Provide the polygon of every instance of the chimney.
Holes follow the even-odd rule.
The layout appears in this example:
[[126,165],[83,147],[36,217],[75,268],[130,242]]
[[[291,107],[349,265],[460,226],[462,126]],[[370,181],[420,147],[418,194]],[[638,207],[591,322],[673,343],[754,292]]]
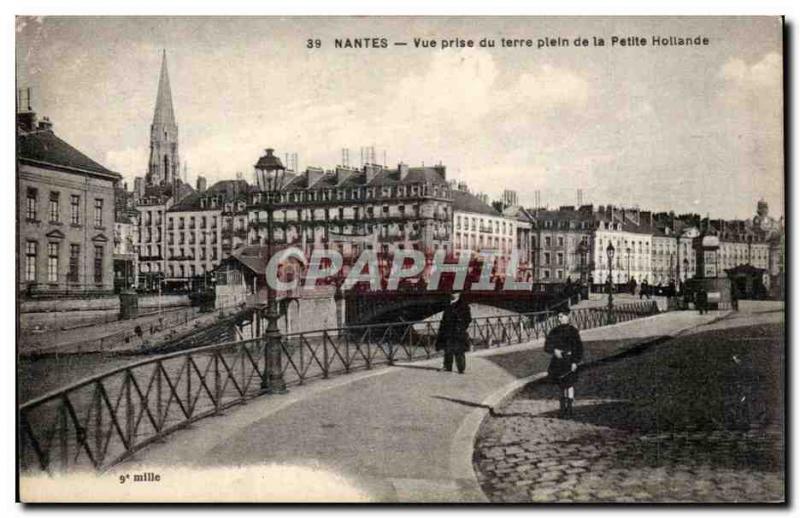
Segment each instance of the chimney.
[[24,132],[31,132],[35,130],[37,126],[37,122],[36,113],[32,111],[27,111],[23,112],[18,112],[16,115],[16,124],[18,129]]
[[363,167],[366,174],[366,182],[369,183],[374,179],[381,170],[381,166],[374,164],[367,164]]
[[441,163],[435,166],[434,165],[434,170],[441,176],[443,180],[446,180],[446,167],[444,166]]
[[408,175],[409,169],[408,165],[401,162],[398,164],[398,168],[400,175],[400,181],[404,181]]
[[311,167],[307,167],[306,172],[307,187],[310,187],[316,183],[321,179],[324,174],[324,172],[322,168]]
[[[342,167],[343,166],[337,166],[335,172],[336,181],[337,185],[341,184],[345,180],[352,175],[353,170],[346,166]],[[348,161],[349,159],[349,151],[348,153]]]
[[207,179],[203,176],[198,176],[196,182],[196,189],[197,191],[202,193],[203,192],[207,189]]
[[49,118],[50,117],[45,116],[38,124],[38,129],[41,131],[51,131],[52,133],[52,129],[53,125]]
[[143,177],[138,176],[134,178],[134,194],[139,198],[144,197],[144,192],[145,182]]

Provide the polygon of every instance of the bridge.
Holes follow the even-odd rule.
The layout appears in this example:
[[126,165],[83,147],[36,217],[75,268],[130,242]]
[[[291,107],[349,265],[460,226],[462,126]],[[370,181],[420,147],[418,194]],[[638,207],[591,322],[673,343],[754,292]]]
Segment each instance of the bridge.
[[[351,290],[342,295],[345,301],[346,325],[358,325],[378,323],[407,322],[423,320],[444,310],[449,303],[454,292],[447,290],[428,290],[423,289],[410,289],[388,292],[383,291]],[[480,290],[459,292],[470,303],[480,304],[518,313],[531,313],[545,310],[573,300],[577,303],[578,295],[577,286],[553,283],[547,284],[541,283],[533,286],[532,290]]]
[[[82,469],[106,469],[170,434],[208,416],[219,415],[225,410],[263,394],[262,384],[267,378],[264,340],[257,338],[194,348],[148,358],[99,375],[87,378],[62,389],[31,400],[19,407],[19,460],[22,471],[52,473]],[[434,358],[439,321],[427,320],[342,327],[282,335],[279,352],[283,374],[288,386],[299,386],[313,381],[372,369],[378,366]],[[467,332],[474,349],[485,349],[529,342],[543,337],[557,322],[551,310],[507,316],[474,318]],[[655,314],[659,311],[653,301],[616,306],[611,316],[614,322],[625,322]],[[604,308],[585,308],[573,311],[573,323],[583,330],[605,326],[609,321],[609,314]]]

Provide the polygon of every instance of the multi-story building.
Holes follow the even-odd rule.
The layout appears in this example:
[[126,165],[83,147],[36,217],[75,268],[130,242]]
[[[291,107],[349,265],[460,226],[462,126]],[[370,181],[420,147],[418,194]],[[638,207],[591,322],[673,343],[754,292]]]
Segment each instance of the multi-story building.
[[[556,210],[534,209],[530,211],[533,221],[532,238],[534,277],[537,282],[578,282],[582,280],[588,281],[591,268],[591,240],[593,228],[593,217],[591,204],[576,208],[572,206],[563,206]],[[581,242],[585,251],[581,253]]]
[[697,265],[696,255],[693,251],[693,240],[699,236],[699,231],[690,219],[682,220],[673,213],[657,213],[652,215],[652,251],[651,255],[653,279],[655,285],[680,287],[682,282],[695,277]]
[[18,288],[22,296],[31,296],[39,294],[110,292],[113,287],[113,254],[115,187],[121,176],[96,162],[55,135],[51,122],[46,118],[37,124],[36,115],[29,107],[17,114],[16,136],[17,156],[16,164],[17,186]]
[[510,258],[513,250],[517,249],[517,218],[505,216],[476,196],[466,190],[465,186],[461,184],[459,189],[453,191],[453,250],[462,251],[468,250],[474,253],[492,252],[502,265],[506,264]]
[[133,193],[127,191],[126,183],[122,188],[115,188],[114,247],[113,251],[114,273],[114,291],[138,287],[138,252],[140,240],[139,235],[139,213],[135,207]]
[[[396,169],[389,169],[370,163],[359,169],[339,166],[333,172],[311,167],[299,175],[287,170],[279,199],[274,208],[274,242],[299,246],[308,254],[314,247],[325,247],[338,250],[346,256],[357,254],[366,247],[388,254],[396,249],[417,249],[428,253],[449,246],[453,199],[446,179],[445,166],[413,167],[400,163]],[[249,209],[249,243],[265,245],[267,236],[267,211],[260,192],[254,192]],[[281,167],[280,160],[268,150],[271,159]]]
[[203,183],[198,180],[198,190],[166,210],[166,283],[186,284],[191,278],[209,273],[235,250],[247,244],[248,218],[247,201],[252,188],[243,180],[224,180],[216,183],[208,189],[200,189]]
[[533,269],[534,263],[533,233],[534,225],[534,217],[529,211],[520,206],[515,205],[508,207],[504,210],[504,217],[515,220],[516,228],[516,247],[518,254],[518,271],[522,280],[531,281],[534,279],[535,273]]
[[[636,208],[622,208],[610,206],[599,206],[595,216],[594,229],[594,242],[592,246],[592,283],[603,284],[609,279],[609,267],[612,266],[612,282],[619,285],[627,283],[633,280],[638,283],[646,280],[648,284],[653,284],[652,265],[652,228],[650,214],[644,213]],[[609,266],[606,250],[609,243],[615,248],[614,264]]]

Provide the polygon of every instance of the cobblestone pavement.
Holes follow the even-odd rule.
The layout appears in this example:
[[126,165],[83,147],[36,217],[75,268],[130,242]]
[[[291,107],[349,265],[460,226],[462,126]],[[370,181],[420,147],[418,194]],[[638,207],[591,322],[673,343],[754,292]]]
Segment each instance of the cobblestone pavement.
[[739,314],[726,325],[721,321],[710,328],[604,362],[581,371],[574,417],[570,420],[559,419],[557,387],[543,383],[531,384],[484,422],[476,444],[474,464],[481,486],[490,500],[497,502],[775,502],[784,500],[783,388],[783,326],[772,318]]

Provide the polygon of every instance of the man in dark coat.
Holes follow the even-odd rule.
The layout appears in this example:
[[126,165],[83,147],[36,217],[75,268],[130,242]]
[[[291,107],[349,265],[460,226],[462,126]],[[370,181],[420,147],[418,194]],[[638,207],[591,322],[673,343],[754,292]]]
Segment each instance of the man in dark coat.
[[560,407],[560,417],[571,417],[574,398],[574,386],[578,377],[578,366],[583,356],[583,345],[577,328],[569,324],[569,309],[559,310],[558,316],[559,324],[546,336],[544,351],[553,355],[548,370],[549,378],[558,384],[561,390]]
[[436,350],[444,350],[444,360],[442,372],[452,372],[453,360],[455,359],[457,369],[460,374],[464,373],[466,366],[465,354],[469,349],[469,339],[467,331],[471,321],[471,315],[469,304],[459,294],[455,294],[451,303],[444,311],[437,338]]
[[695,302],[696,308],[701,315],[708,312],[708,294],[705,288],[700,288],[696,293],[695,298]]

